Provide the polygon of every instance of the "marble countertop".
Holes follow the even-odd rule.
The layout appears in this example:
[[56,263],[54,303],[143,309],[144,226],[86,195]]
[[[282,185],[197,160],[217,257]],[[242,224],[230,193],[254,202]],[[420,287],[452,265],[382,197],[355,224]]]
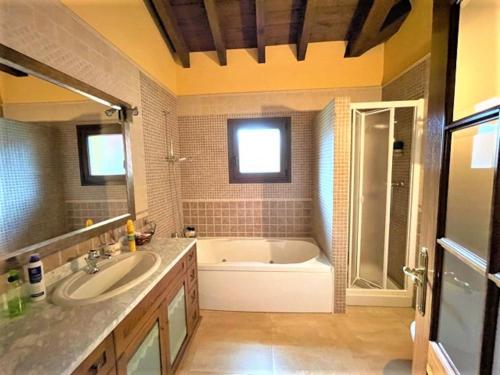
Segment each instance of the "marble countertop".
[[143,246],[137,251],[146,250],[153,251],[161,255],[161,265],[150,277],[138,285],[123,293],[105,301],[89,305],[72,307],[61,307],[50,303],[50,293],[47,301],[32,303],[25,315],[14,319],[0,318],[0,372],[4,375],[17,374],[56,375],[71,374],[84,359],[98,346],[163,277],[185,254],[196,243],[195,239],[154,239],[150,244]]

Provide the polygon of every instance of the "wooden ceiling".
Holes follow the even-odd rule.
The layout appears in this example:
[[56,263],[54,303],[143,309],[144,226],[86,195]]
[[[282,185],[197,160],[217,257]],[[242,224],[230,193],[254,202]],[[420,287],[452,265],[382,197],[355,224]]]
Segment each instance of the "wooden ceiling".
[[345,57],[356,57],[390,38],[399,28],[411,10],[411,0],[177,0],[144,0],[165,42],[171,51],[177,54],[184,68],[190,66],[189,52],[216,51],[221,65],[227,65],[226,49],[258,48],[258,63],[265,63],[265,46],[288,44],[297,44],[297,57],[299,61],[305,59],[308,43],[326,41],[347,41]]

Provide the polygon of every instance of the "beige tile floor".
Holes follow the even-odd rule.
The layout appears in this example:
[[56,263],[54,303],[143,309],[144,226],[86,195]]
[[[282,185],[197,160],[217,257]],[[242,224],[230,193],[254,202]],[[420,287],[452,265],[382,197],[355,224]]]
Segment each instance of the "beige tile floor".
[[408,308],[359,307],[349,307],[346,314],[301,314],[247,313],[202,311],[202,321],[194,338],[179,368],[178,374],[186,375],[219,374],[223,375],[250,374],[371,374],[402,375],[410,373],[412,344],[409,334],[409,326],[415,311]]

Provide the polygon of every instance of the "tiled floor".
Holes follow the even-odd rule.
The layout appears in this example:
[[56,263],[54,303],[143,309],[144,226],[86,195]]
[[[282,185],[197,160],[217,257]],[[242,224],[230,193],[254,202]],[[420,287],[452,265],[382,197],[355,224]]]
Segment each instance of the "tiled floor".
[[410,308],[349,307],[347,313],[334,315],[318,314],[233,313],[229,312],[202,311],[203,318],[195,337],[180,366],[179,375],[222,374],[379,374],[399,375],[409,374],[412,351],[412,344],[409,332],[409,326],[415,312]]

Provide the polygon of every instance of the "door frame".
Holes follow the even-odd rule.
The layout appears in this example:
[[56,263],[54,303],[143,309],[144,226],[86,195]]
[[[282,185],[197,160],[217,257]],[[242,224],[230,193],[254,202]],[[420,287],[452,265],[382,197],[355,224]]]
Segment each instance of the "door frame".
[[[413,374],[437,373],[452,374],[456,372],[447,356],[436,341],[438,324],[444,249],[439,245],[437,239],[443,237],[445,221],[448,175],[448,167],[451,130],[472,124],[490,111],[500,112],[499,106],[459,120],[453,120],[454,95],[460,8],[460,0],[434,0],[432,33],[431,66],[429,82],[428,119],[425,131],[425,143],[424,166],[425,184],[422,215],[426,219],[422,222],[421,245],[429,250],[429,262],[427,296],[427,305],[432,306],[423,317],[416,313],[416,334],[413,357],[412,370]],[[497,163],[492,217],[492,230],[488,270],[488,281],[482,340],[480,367],[480,374],[490,374],[491,370],[496,330],[498,306],[500,294],[500,255],[498,251],[493,254],[493,248],[498,249],[500,242],[500,178]]]
[[[411,167],[410,171],[408,223],[406,250],[406,266],[415,267],[415,252],[417,244],[417,238],[420,194],[422,146],[423,141],[422,137],[425,118],[425,99],[412,100],[369,102],[350,103],[351,121],[351,136],[350,177],[349,188],[350,192],[349,213],[349,253],[348,284],[350,286],[353,255],[353,239],[355,235],[352,230],[354,223],[354,170],[355,148],[354,135],[356,131],[354,117],[354,113],[358,112],[362,115],[361,122],[364,127],[364,116],[360,109],[385,109],[390,110],[390,125],[391,129],[389,137],[393,137],[394,131],[395,109],[400,108],[414,108],[414,125],[412,131],[411,153],[410,162]],[[370,289],[368,296],[366,290],[360,290],[348,287],[347,292],[348,304],[380,305],[408,307],[412,306],[414,290],[406,278],[403,290],[378,289]],[[388,195],[386,211],[386,246],[388,247],[388,231],[387,220],[390,220],[391,188],[387,188]],[[386,270],[388,259],[384,259],[384,281],[387,277]],[[384,257],[387,258],[388,248],[384,252]],[[392,150],[390,146],[389,157],[392,157]],[[356,261],[359,263],[359,255]],[[357,264],[357,270],[359,270],[359,264]]]

